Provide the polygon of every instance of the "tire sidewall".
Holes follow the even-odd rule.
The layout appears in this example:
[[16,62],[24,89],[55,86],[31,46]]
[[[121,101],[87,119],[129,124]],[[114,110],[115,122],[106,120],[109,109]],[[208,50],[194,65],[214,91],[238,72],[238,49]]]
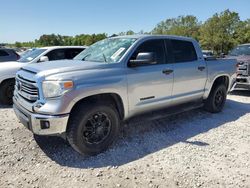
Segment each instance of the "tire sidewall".
[[[3,83],[1,87],[0,88],[0,99],[1,103],[6,104],[4,105],[9,105],[13,104],[13,100],[12,99],[14,91],[14,87],[15,83],[14,81],[10,81]],[[8,96],[8,92],[7,94],[8,89],[11,89],[12,93],[11,91],[11,96]]]
[[[215,88],[211,97],[212,97],[212,101],[211,99],[213,110],[214,112],[218,112],[222,111],[222,110],[224,106],[226,101],[227,93],[225,85],[220,85]],[[224,96],[223,95],[224,100],[223,98],[223,102],[218,108],[215,104],[215,97],[217,93],[220,89],[222,91]]]
[[[81,113],[81,117],[79,118],[79,122],[77,122],[77,126],[76,130],[74,134],[76,148],[80,153],[94,155],[99,153],[107,149],[117,137],[119,130],[119,117],[116,111],[112,107],[104,105],[97,105],[99,106],[91,107],[87,110],[85,110]],[[102,112],[106,114],[109,118],[111,123],[111,129],[109,134],[107,138],[102,142],[98,144],[90,144],[86,142],[83,138],[83,130],[86,123],[91,115],[98,112]]]

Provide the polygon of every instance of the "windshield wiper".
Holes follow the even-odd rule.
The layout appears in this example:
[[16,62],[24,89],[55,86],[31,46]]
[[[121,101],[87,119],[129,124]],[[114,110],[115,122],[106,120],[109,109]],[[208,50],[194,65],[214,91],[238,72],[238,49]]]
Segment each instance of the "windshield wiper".
[[102,54],[105,62],[107,62],[106,56],[105,56],[103,52]]
[[90,53],[88,54],[82,58],[82,61],[85,61],[86,58],[92,54]]

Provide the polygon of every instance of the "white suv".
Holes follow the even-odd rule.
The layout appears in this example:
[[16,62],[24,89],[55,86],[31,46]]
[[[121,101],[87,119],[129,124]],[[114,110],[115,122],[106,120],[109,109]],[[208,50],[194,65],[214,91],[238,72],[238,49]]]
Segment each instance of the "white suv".
[[49,47],[37,48],[30,51],[24,54],[20,59],[16,61],[2,62],[0,65],[0,103],[8,105],[12,104],[12,100],[15,82],[15,75],[18,70],[24,66],[31,63],[39,63],[47,61],[67,59],[72,59],[86,48],[85,46],[57,46],[53,47]]

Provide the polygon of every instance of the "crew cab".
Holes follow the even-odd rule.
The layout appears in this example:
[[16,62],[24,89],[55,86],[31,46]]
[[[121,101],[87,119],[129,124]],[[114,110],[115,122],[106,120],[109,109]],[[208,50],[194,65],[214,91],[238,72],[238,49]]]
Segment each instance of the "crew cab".
[[[66,60],[40,64],[30,64],[16,73],[16,85],[14,95],[14,111],[19,119],[29,130],[38,135],[62,136],[67,139],[71,146],[81,154],[94,155],[106,150],[118,135],[122,122],[127,120],[137,115],[161,109],[165,109],[166,114],[171,112],[171,107],[176,107],[180,111],[191,106],[197,107],[202,105],[208,111],[214,113],[220,112],[224,106],[227,94],[235,77],[236,67],[236,61],[231,59],[205,61],[198,43],[191,38],[172,36],[144,35],[140,36],[127,36],[107,38],[94,44],[71,60]],[[179,104],[183,107],[178,108]]]
[[81,46],[55,46],[51,47],[46,47],[33,49],[22,55],[20,59],[16,61],[1,62],[0,65],[0,103],[7,105],[8,105],[12,104],[12,100],[15,82],[15,75],[18,70],[22,67],[28,64],[40,63],[42,62],[55,60],[68,59],[72,59],[86,48],[87,47]]

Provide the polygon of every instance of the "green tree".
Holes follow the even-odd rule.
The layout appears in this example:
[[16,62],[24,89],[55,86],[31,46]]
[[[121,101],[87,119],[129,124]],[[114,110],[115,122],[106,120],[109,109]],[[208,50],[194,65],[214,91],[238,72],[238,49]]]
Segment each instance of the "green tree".
[[237,42],[237,43],[241,44],[246,43],[250,43],[250,19],[249,19],[245,21],[242,21],[240,22],[238,27],[234,35],[234,37]]
[[201,25],[201,24],[196,17],[191,15],[186,15],[188,16],[180,16],[176,18],[174,18],[168,19],[159,23],[152,31],[153,34],[160,34],[175,35],[192,37],[196,39],[198,39],[199,35],[199,29]]
[[239,29],[241,23],[240,20],[238,13],[229,11],[230,10],[227,10],[219,14],[214,15],[204,23],[200,29],[200,35],[199,39],[201,44],[204,49],[208,49],[212,50],[217,54],[223,53],[227,53],[231,49],[237,44],[237,40],[234,36],[236,35],[237,31],[237,29]]
[[18,42],[15,42],[15,47],[19,48],[22,47],[22,43]]

